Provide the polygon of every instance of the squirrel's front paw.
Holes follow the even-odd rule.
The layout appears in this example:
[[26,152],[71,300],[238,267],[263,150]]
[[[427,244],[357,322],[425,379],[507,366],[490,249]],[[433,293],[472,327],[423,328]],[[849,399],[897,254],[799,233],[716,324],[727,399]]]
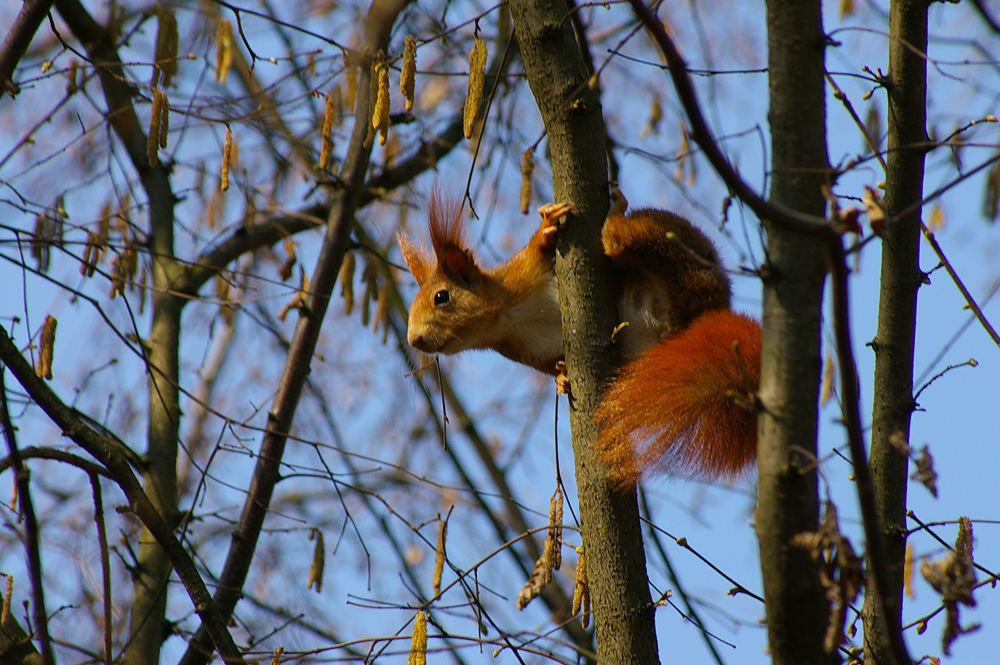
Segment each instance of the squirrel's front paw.
[[546,245],[554,248],[556,241],[561,219],[568,214],[576,214],[578,211],[575,205],[570,202],[564,202],[562,203],[553,203],[544,205],[539,208],[538,212],[541,218],[541,223],[539,231]]

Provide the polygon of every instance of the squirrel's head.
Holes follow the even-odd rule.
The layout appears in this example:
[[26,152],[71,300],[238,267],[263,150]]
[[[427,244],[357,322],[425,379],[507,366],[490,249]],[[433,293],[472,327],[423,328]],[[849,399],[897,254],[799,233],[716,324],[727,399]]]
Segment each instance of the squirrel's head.
[[444,201],[436,188],[430,197],[429,224],[433,255],[402,233],[396,235],[404,261],[421,288],[410,307],[407,338],[411,346],[428,353],[454,353],[479,346],[484,320],[495,308],[495,299],[483,298],[491,283],[489,277],[477,266],[472,253],[466,246],[462,221],[460,200]]

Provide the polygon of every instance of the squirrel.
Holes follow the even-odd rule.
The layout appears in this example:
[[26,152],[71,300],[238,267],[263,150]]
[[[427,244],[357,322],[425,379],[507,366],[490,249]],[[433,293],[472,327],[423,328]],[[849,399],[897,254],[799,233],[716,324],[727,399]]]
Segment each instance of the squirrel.
[[[618,287],[617,303],[620,320],[629,323],[613,335],[626,363],[608,384],[596,414],[599,429],[598,446],[614,483],[625,488],[649,473],[670,471],[712,479],[730,479],[740,476],[756,458],[756,414],[754,397],[759,385],[761,336],[759,324],[750,317],[730,310],[731,287],[712,242],[688,220],[665,210],[643,209],[628,212],[625,197],[615,188],[601,234],[604,252],[611,262]],[[526,246],[497,268],[481,269],[466,242],[460,201],[445,202],[435,189],[429,203],[429,224],[433,255],[401,232],[396,236],[405,262],[420,288],[409,310],[407,342],[422,352],[452,354],[468,349],[491,349],[515,361],[552,375],[563,356],[561,321],[554,264],[559,221],[574,210],[572,203],[552,204],[540,207],[541,224]]]

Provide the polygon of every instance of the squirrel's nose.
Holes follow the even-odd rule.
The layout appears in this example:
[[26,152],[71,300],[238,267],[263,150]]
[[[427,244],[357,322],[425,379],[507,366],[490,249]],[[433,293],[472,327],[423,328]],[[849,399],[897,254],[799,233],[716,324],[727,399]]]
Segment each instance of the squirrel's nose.
[[427,350],[427,343],[425,337],[417,331],[410,329],[407,334],[407,340],[410,345],[418,350],[425,351]]

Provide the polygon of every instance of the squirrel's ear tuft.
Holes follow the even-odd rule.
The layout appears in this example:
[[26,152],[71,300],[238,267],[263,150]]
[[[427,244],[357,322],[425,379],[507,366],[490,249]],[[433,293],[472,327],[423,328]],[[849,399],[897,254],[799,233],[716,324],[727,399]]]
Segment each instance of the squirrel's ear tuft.
[[464,232],[461,216],[461,199],[444,200],[439,189],[435,186],[431,194],[428,211],[430,232],[433,248],[439,262],[444,261],[443,252],[448,245],[456,246],[464,251],[466,247]]
[[408,236],[403,233],[397,233],[397,242],[400,248],[402,256],[411,273],[419,285],[423,284],[433,271],[433,265],[427,251],[422,247],[414,243]]
[[457,279],[469,284],[473,283],[478,280],[480,272],[470,252],[457,245],[449,243],[439,252],[439,264],[447,275],[453,279]]

